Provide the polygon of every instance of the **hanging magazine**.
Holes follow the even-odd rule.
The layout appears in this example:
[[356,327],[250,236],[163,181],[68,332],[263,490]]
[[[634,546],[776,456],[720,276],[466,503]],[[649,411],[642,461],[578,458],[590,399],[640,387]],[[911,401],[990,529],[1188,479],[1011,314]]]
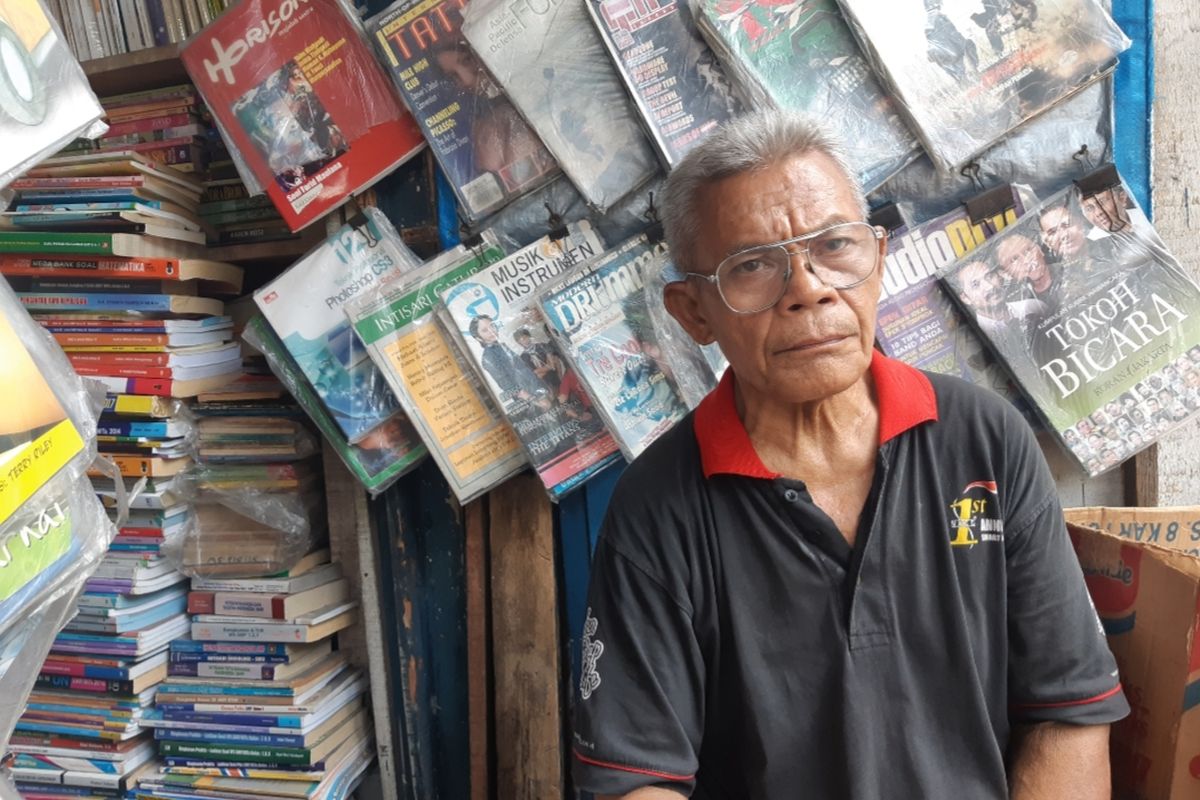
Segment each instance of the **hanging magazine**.
[[0,140],[5,144],[0,156],[0,188],[42,159],[56,152],[86,130],[93,136],[100,135],[106,127],[99,120],[104,113],[84,74],[45,7],[37,0],[0,0]]
[[898,0],[884,4],[871,0],[839,0],[851,26],[885,86],[893,94],[936,165],[947,170],[963,165],[1016,127],[1107,74],[1130,43],[1097,0],[1015,0],[1011,2],[951,0]]
[[764,0],[695,0],[697,23],[749,108],[778,107],[825,121],[841,136],[848,158],[867,192],[873,190],[920,154],[920,147],[899,116],[894,104],[881,88],[859,50],[838,9],[835,0],[796,0],[782,5]]
[[367,207],[364,219],[344,226],[272,282],[256,291],[254,300],[348,440],[356,444],[400,410],[389,387],[353,333],[342,306],[369,287],[420,265],[380,211]]
[[505,257],[494,237],[486,233],[477,248],[456,247],[400,279],[373,289],[347,309],[355,330],[421,436],[460,503],[465,504],[521,470],[528,464],[519,441],[448,331],[437,322],[438,293],[473,277]]
[[449,319],[476,369],[527,451],[530,461],[553,499],[559,497],[620,457],[616,445],[591,407],[576,376],[562,358],[536,308],[537,294],[548,281],[602,252],[604,244],[586,221],[570,224],[563,239],[543,238],[441,293]]
[[582,2],[527,3],[523,0],[474,0],[465,9],[462,33],[536,132],[589,204],[601,213],[652,177],[657,169],[654,156],[598,36],[590,24]]
[[740,109],[723,70],[700,36],[685,0],[645,3],[638,0],[587,0],[587,8],[631,96],[662,162],[668,167],[676,163],[710,131],[737,113]]
[[293,232],[323,217],[354,193],[361,192],[419,151],[424,144],[419,128],[399,103],[381,66],[377,63],[359,25],[338,0],[297,4],[288,0],[241,0],[189,41],[181,52],[181,60],[247,173],[242,176],[248,185],[262,186]]
[[464,0],[400,0],[366,22],[376,49],[429,142],[469,221],[475,221],[505,205],[509,200],[543,184],[560,174],[555,160],[471,50],[461,33]]
[[1010,209],[973,224],[964,206],[915,227],[894,232],[890,240],[884,266],[881,298],[878,306],[876,338],[884,353],[921,369],[957,376],[1002,394],[1031,418],[1035,418],[1022,394],[1013,383],[1006,368],[1001,365],[937,279],[938,272],[974,250],[992,236],[1014,223],[1025,210],[1019,192],[1013,189]]
[[1095,475],[1132,456],[1200,409],[1200,289],[1186,274],[1142,214],[1123,182],[1095,194],[1083,197],[1075,186],[1056,194],[952,266],[942,276],[946,286],[1005,363],[1053,430],[1090,475]]
[[652,243],[644,233],[571,272],[546,287],[540,296],[540,310],[560,346],[628,460],[636,458],[645,448],[687,415],[689,408],[675,372],[675,364],[668,360],[657,338],[643,289],[646,278],[668,258],[665,243]]

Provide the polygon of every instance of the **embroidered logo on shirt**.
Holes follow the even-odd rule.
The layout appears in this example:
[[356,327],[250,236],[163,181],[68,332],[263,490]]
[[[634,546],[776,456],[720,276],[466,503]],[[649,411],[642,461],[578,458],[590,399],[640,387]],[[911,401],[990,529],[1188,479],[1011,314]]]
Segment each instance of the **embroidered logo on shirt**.
[[950,546],[971,548],[980,543],[1004,541],[1003,520],[999,517],[997,486],[994,481],[976,481],[966,485],[955,501],[950,504],[952,515],[950,521]]
[[604,650],[603,642],[594,638],[598,628],[598,621],[592,616],[590,606],[586,613],[582,641],[582,665],[580,683],[580,693],[583,700],[588,700],[601,683],[601,677],[597,669],[597,662]]

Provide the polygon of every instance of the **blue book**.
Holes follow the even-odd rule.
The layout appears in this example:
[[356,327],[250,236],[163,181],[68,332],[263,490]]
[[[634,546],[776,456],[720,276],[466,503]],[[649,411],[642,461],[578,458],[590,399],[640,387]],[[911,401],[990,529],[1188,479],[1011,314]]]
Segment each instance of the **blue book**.
[[291,659],[287,656],[230,655],[207,653],[177,652],[173,650],[170,654],[170,662],[176,664],[223,663],[248,663],[281,664],[290,663]]
[[125,722],[132,719],[132,708],[119,711],[108,709],[72,705],[34,702],[30,702],[25,705],[27,709],[46,713],[84,715],[97,717],[119,722]]
[[56,211],[138,211],[148,208],[161,209],[162,205],[160,201],[141,200],[137,201],[122,199],[107,201],[85,202],[80,201],[35,203],[23,203],[15,206],[12,211],[28,213],[40,213]]
[[136,631],[186,612],[187,600],[186,595],[181,595],[175,599],[154,605],[143,611],[135,611],[118,616],[105,616],[101,619],[84,611],[67,624],[64,630],[75,632],[95,632],[103,630],[118,633]]
[[184,431],[176,421],[156,421],[152,422],[126,421],[119,422],[106,419],[102,416],[97,429],[97,435],[154,438],[173,438],[183,435]]
[[61,734],[76,737],[109,741],[116,741],[118,737],[113,734],[117,733],[111,730],[91,729],[81,726],[67,726],[48,723],[36,722],[21,718],[16,722],[16,730],[41,733]]
[[181,295],[106,293],[52,293],[18,292],[18,297],[25,308],[31,312],[93,311],[195,314],[218,316],[224,313],[224,303],[218,299]]
[[168,701],[171,695],[179,694],[190,695],[245,696],[249,697],[262,696],[292,696],[296,690],[287,687],[281,688],[237,686],[219,686],[199,684],[172,683],[160,685],[157,696],[161,700]]
[[146,199],[132,192],[128,188],[118,187],[111,188],[96,188],[83,190],[77,189],[54,189],[22,190],[19,194],[20,199],[27,204],[41,203],[45,204],[105,202],[140,202],[145,203]]
[[290,747],[307,747],[306,736],[298,734],[297,735],[237,733],[197,730],[154,728],[155,739],[229,745],[252,745]]

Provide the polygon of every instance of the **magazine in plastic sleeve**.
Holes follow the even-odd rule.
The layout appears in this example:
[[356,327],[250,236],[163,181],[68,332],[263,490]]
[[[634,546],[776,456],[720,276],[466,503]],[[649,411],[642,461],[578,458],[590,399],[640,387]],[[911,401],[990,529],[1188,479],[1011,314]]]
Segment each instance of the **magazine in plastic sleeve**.
[[441,293],[476,275],[504,258],[505,252],[489,232],[473,247],[460,246],[444,253],[415,272],[375,288],[346,309],[360,339],[386,379],[461,504],[469,502],[525,468],[528,460],[507,419],[499,410],[450,332],[436,320]]
[[872,191],[920,154],[920,145],[901,119],[894,104],[875,77],[856,44],[834,0],[817,0],[784,6],[763,0],[692,0],[698,27],[726,68],[726,72],[749,108],[777,107],[827,122],[843,142],[850,165],[867,191]]
[[1110,72],[1130,42],[1096,0],[1036,0],[978,5],[907,0],[885,4],[863,0],[838,0],[861,45],[938,168],[948,170],[961,166],[1024,123]]
[[270,369],[306,413],[355,478],[374,496],[383,491],[402,475],[416,466],[425,455],[426,450],[409,421],[402,413],[394,415],[355,444],[350,444],[344,434],[271,327],[261,315],[250,320],[243,332],[243,340],[263,354]]
[[1167,249],[1123,183],[1085,197],[1075,185],[1048,198],[940,275],[950,292],[1005,363],[1053,432],[1090,475],[1096,475],[1136,454],[1200,409],[1200,290]]
[[590,397],[584,411],[601,415],[628,461],[637,457],[646,447],[681,420],[690,409],[680,388],[675,368],[682,363],[670,360],[658,341],[646,301],[645,276],[668,258],[663,242],[652,243],[644,233],[586,263],[545,287],[539,296],[539,308],[562,353]]
[[418,152],[424,144],[419,128],[401,105],[381,65],[377,63],[358,20],[339,1],[301,2],[294,0],[241,0],[191,39],[181,50],[180,58],[227,139],[240,156],[235,164],[248,166],[250,175],[242,175],[248,185],[264,187],[288,226],[295,232],[324,216],[354,194],[362,191]]
[[342,306],[372,286],[419,266],[421,262],[409,251],[382,212],[368,207],[361,218],[346,224],[273,281],[255,292],[254,300],[349,441],[357,442],[400,411],[393,393],[354,334]]
[[72,54],[56,21],[40,0],[3,0],[0,4],[0,51],[3,55],[3,65],[0,69],[0,140],[5,144],[0,156],[0,189],[41,160],[57,152],[79,135],[94,139],[108,128],[101,118],[104,113],[78,62]]
[[586,221],[569,225],[562,239],[543,238],[442,292],[447,319],[468,352],[472,364],[511,425],[550,496],[557,499],[620,457],[616,444],[597,415],[589,412],[577,379],[554,344],[536,307],[538,291],[557,276],[602,252],[604,244]]
[[720,64],[700,36],[685,0],[667,0],[661,3],[648,4],[627,0],[587,0],[586,7],[623,80],[662,163],[668,167],[676,163],[709,132],[738,113],[740,106]]
[[503,206],[513,198],[549,181],[560,173],[557,163],[461,36],[463,0],[399,0],[366,22],[375,48],[425,136],[469,221],[475,221]]
[[649,179],[657,171],[657,162],[601,41],[589,21],[582,2],[532,4],[519,0],[474,0],[465,9],[462,33],[591,207],[601,213]]
[[729,365],[716,342],[701,346],[697,344],[665,307],[664,290],[667,283],[682,280],[681,275],[668,255],[664,258],[658,258],[644,266],[643,272],[645,303],[654,337],[667,363],[671,366],[680,395],[689,409],[693,409],[714,389]]

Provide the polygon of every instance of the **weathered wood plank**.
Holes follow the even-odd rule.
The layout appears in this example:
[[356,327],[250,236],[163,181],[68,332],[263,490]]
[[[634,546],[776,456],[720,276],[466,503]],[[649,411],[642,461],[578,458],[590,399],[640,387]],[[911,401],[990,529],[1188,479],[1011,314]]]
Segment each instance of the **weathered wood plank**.
[[496,770],[496,800],[544,800],[561,797],[564,789],[560,676],[560,644],[553,528],[550,504],[539,481],[528,473],[511,480],[491,493],[489,498],[494,681]]
[[470,756],[470,800],[491,800],[491,775],[493,763],[492,738],[491,668],[492,660],[490,614],[487,499],[481,498],[464,507],[465,525],[465,570]]
[[384,646],[387,634],[381,621],[378,579],[378,556],[369,516],[366,493],[332,450],[324,447],[323,456],[331,553],[333,559],[339,561],[352,587],[352,595],[360,600],[360,622],[338,634],[340,647],[347,652],[351,662],[367,671],[371,689],[370,698],[375,726],[376,748],[382,788],[382,800],[397,800],[397,766],[394,753],[391,719],[393,702]]
[[[1157,0],[1154,13],[1155,59],[1155,102],[1153,136],[1153,207],[1156,227],[1193,278],[1200,278],[1200,136],[1195,114],[1196,75],[1200,73],[1200,5],[1193,0]],[[1200,460],[1197,456],[1197,445],[1200,441],[1200,423],[1190,423],[1160,441],[1157,456],[1157,497],[1147,499],[1148,503],[1161,505],[1194,504],[1200,496]]]

